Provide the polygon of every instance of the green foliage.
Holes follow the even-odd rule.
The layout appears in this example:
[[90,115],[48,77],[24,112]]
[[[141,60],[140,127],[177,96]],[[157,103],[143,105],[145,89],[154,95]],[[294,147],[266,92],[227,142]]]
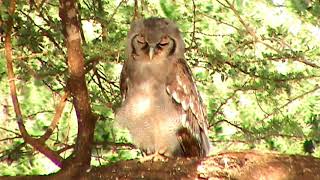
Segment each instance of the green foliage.
[[161,9],[163,12],[165,16],[166,17],[170,19],[174,19],[175,20],[179,19],[180,13],[178,10],[179,5],[169,0],[160,0],[160,5]]
[[[186,58],[192,70],[203,99],[207,106],[210,128],[209,135],[213,144],[212,154],[225,150],[242,150],[246,149],[271,150],[289,154],[310,154],[320,158],[320,89],[319,84],[320,70],[320,31],[319,27],[320,3],[316,1],[295,0],[285,1],[231,1],[223,0],[219,1],[162,0],[158,1],[139,1],[138,10],[143,17],[162,16],[176,21],[183,35],[186,46]],[[91,100],[91,106],[97,119],[95,131],[95,146],[92,153],[92,164],[98,166],[141,156],[141,152],[127,145],[132,142],[128,133],[116,124],[114,113],[120,104],[119,77],[125,56],[126,35],[134,14],[134,4],[130,1],[118,1],[100,0],[96,1],[80,0],[78,4],[84,38],[82,44],[85,60],[86,78]],[[35,137],[39,137],[45,133],[53,118],[56,106],[67,84],[68,72],[66,61],[66,49],[58,12],[59,2],[55,0],[41,4],[19,1],[14,16],[14,28],[12,36],[13,53],[18,97],[23,114],[23,119],[29,133]],[[0,175],[43,174],[58,171],[57,167],[41,154],[23,143],[19,133],[9,91],[4,50],[4,43],[0,43],[0,103],[2,111],[0,113]],[[58,150],[74,144],[77,134],[77,120],[70,98],[57,127],[46,143],[51,149]],[[9,17],[7,10],[9,1],[5,0],[0,7],[1,28],[6,32],[6,22]],[[65,159],[71,154],[72,148],[60,153]]]

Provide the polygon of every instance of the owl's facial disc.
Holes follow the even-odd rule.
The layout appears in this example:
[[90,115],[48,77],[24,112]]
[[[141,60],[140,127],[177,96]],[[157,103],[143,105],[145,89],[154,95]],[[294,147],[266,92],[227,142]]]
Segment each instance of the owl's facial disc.
[[161,51],[168,46],[168,45],[170,41],[169,37],[168,36],[164,36],[159,43],[151,45],[150,44],[149,51],[149,56],[150,60],[152,60],[156,51],[158,53]]
[[137,34],[137,42],[141,44],[145,44],[146,43],[145,39],[143,35],[139,34],[138,36]]
[[161,36],[158,39],[156,35],[152,35],[152,37],[151,38],[145,37],[145,36],[141,34],[137,34],[134,38],[134,53],[138,53],[136,54],[141,55],[147,56],[150,61],[156,58],[157,59],[165,57],[172,54],[173,53],[175,48],[175,44],[174,40],[167,35]]

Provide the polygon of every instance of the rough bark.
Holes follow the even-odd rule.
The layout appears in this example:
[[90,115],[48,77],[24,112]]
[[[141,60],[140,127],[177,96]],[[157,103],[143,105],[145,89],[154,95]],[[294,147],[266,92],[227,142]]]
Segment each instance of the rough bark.
[[70,77],[67,84],[69,90],[71,94],[77,117],[78,123],[78,131],[76,143],[74,150],[73,156],[66,160],[63,165],[66,168],[63,168],[60,175],[68,174],[67,175],[75,177],[80,169],[80,172],[84,169],[88,168],[90,164],[91,154],[91,150],[93,139],[94,130],[95,124],[95,119],[92,114],[88,92],[85,79],[84,59],[81,45],[80,24],[77,14],[76,5],[76,0],[60,0],[60,4],[59,15],[62,21],[63,29],[63,33],[65,37],[65,41],[67,49],[67,60]]
[[[287,155],[283,155],[272,153],[246,152],[229,152],[202,159],[187,159],[183,158],[177,159],[170,159],[166,162],[156,161],[158,162],[149,161],[142,163],[136,160],[124,161],[109,166],[93,167],[86,171],[82,171],[78,179],[87,180],[91,180],[106,179],[110,180],[115,179],[150,179],[154,180],[177,179],[212,179],[223,180],[227,179],[244,180],[256,180],[260,179],[275,180],[320,180],[320,159],[309,156]],[[47,175],[49,176],[6,177],[0,178],[1,180],[14,179],[21,179],[25,180],[30,179],[56,179],[56,175]],[[70,179],[70,176],[64,175],[63,179]]]
[[[56,113],[50,127],[42,137],[37,139],[29,135],[24,125],[22,112],[19,103],[15,83],[15,75],[14,75],[11,40],[11,35],[13,27],[13,15],[15,11],[16,1],[10,1],[9,14],[10,16],[8,22],[7,20],[8,29],[5,36],[5,48],[10,91],[14,108],[16,115],[19,129],[23,140],[42,153],[51,160],[58,166],[64,168],[56,175],[59,176],[76,177],[78,173],[90,166],[91,154],[91,149],[93,138],[95,123],[95,119],[92,114],[90,104],[88,92],[85,79],[85,75],[84,60],[81,45],[80,26],[74,0],[61,0],[59,14],[62,20],[63,32],[66,40],[67,54],[67,62],[70,75],[67,85],[66,94],[62,97],[60,102],[56,109]],[[58,153],[46,146],[45,142],[51,135],[59,120],[70,91],[78,120],[78,132],[76,144],[74,147],[74,152],[72,156],[66,160],[63,160]]]

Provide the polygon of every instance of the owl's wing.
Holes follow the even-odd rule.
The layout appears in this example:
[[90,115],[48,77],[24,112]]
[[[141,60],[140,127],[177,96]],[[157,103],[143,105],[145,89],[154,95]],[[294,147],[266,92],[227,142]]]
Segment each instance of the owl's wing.
[[180,58],[181,59],[173,59],[173,64],[172,69],[169,74],[167,79],[166,88],[167,93],[171,96],[176,106],[175,106],[180,116],[181,123],[184,130],[178,131],[177,135],[180,142],[183,150],[186,151],[194,149],[195,148],[190,147],[193,142],[190,139],[188,132],[193,136],[192,138],[196,139],[198,151],[200,151],[198,155],[204,156],[208,153],[210,145],[207,133],[208,122],[207,121],[206,110],[203,104],[202,100],[194,82],[191,71],[187,64],[185,60]]
[[120,76],[120,90],[122,101],[123,102],[125,101],[126,97],[127,90],[128,88],[128,83],[127,85],[129,78],[128,79],[127,68],[127,64],[125,63],[124,62],[123,66]]

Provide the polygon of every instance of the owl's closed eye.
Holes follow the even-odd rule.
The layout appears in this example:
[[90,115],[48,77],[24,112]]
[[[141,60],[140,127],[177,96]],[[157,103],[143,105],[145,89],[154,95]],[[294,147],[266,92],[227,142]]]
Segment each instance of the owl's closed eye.
[[[135,35],[132,40],[133,55],[144,56],[150,60],[150,62],[154,58],[159,59],[173,54],[175,50],[175,40],[166,34],[165,33],[157,39],[158,38],[150,38],[146,39],[144,35],[140,34]],[[137,58],[138,61],[141,58]]]

